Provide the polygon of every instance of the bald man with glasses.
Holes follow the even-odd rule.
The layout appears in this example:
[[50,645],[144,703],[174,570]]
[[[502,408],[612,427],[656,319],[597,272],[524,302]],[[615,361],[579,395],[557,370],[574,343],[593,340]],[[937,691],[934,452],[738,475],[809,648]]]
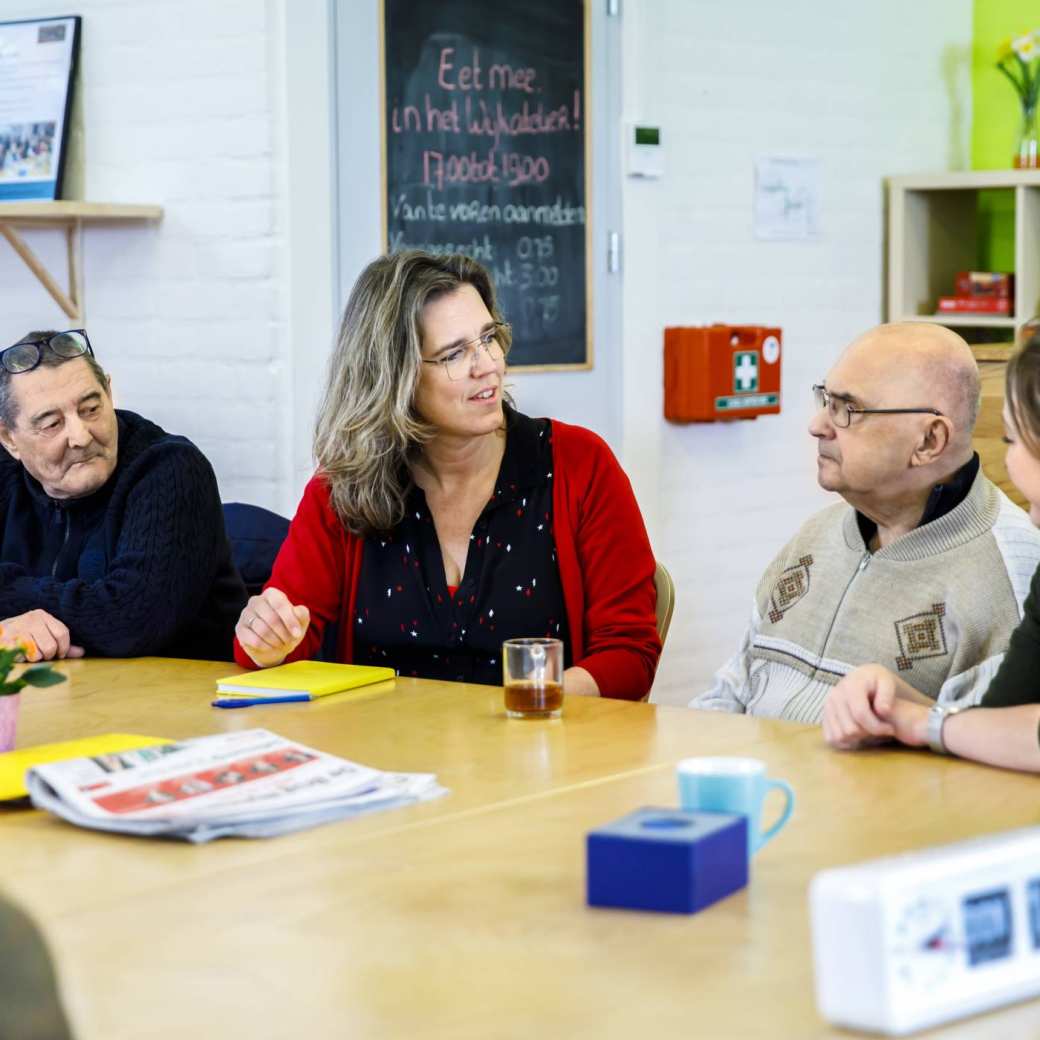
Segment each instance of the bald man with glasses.
[[185,438],[172,435],[136,413],[114,409],[109,378],[99,365],[85,330],[32,332],[0,352],[0,463],[0,619],[4,640],[29,641],[31,660],[96,655],[118,657],[156,655],[229,660],[235,622],[247,595],[232,561],[215,476],[205,456]]
[[963,339],[945,327],[909,322],[879,326],[852,342],[814,393],[817,407],[808,429],[817,442],[817,475],[820,486],[844,499],[811,518],[772,562],[758,585],[749,626],[740,651],[716,673],[711,689],[692,699],[689,706],[818,723],[832,689],[845,674],[865,663],[882,663],[934,700],[967,705],[978,702],[996,671],[1019,619],[1033,572],[1040,561],[1040,537],[1026,515],[983,475],[971,441],[981,389],[975,359]]

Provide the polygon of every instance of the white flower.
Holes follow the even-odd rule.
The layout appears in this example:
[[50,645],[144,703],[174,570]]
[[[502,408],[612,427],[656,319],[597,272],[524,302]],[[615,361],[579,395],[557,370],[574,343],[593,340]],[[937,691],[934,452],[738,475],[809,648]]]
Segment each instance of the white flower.
[[1038,47],[1037,32],[1031,32],[1012,39],[1011,46],[1016,55],[1023,61],[1027,63],[1032,61],[1040,52],[1040,47]]

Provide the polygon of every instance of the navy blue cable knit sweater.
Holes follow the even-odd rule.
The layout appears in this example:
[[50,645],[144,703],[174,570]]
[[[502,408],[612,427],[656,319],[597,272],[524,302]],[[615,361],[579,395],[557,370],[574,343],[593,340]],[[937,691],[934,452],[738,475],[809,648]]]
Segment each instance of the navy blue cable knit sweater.
[[234,625],[247,597],[243,584],[232,563],[215,476],[205,456],[188,439],[171,434],[132,412],[117,410],[119,433],[117,467],[99,491],[79,499],[53,500],[19,463],[0,449],[0,619],[40,608],[62,621],[70,630],[72,642],[91,655],[119,657],[150,655],[231,660]]

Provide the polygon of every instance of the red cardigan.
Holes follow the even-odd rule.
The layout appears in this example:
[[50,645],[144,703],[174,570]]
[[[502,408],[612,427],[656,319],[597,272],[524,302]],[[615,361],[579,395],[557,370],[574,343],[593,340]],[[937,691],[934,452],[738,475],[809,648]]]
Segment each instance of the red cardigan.
[[[553,533],[568,620],[572,663],[589,671],[604,696],[638,701],[649,692],[661,650],[655,619],[654,556],[628,479],[605,441],[589,430],[553,420]],[[308,606],[312,621],[300,644],[285,660],[308,659],[318,652],[327,623],[338,623],[338,658],[352,661],[355,606],[364,540],[348,532],[333,511],[325,481],[320,474],[310,479],[267,584],[282,590],[291,602]],[[256,668],[235,639],[235,660],[244,667]]]

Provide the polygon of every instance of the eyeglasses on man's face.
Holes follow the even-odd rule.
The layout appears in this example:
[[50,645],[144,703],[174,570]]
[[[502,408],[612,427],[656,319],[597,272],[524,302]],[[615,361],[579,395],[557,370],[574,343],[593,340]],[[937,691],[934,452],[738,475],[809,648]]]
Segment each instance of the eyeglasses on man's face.
[[831,423],[838,428],[848,428],[854,414],[929,414],[942,417],[942,412],[933,408],[863,408],[853,405],[845,398],[833,395],[821,384],[813,384],[812,389],[817,410],[826,409]]
[[71,359],[82,356],[94,357],[94,353],[84,329],[61,332],[34,341],[18,343],[0,351],[0,364],[8,373],[17,374],[31,371],[39,365],[46,349],[62,359]]
[[471,372],[479,350],[483,349],[491,360],[497,363],[505,357],[504,341],[510,331],[510,324],[495,322],[477,337],[472,340],[454,344],[444,350],[439,357],[432,359],[423,359],[424,364],[441,366],[450,380],[464,379]]

